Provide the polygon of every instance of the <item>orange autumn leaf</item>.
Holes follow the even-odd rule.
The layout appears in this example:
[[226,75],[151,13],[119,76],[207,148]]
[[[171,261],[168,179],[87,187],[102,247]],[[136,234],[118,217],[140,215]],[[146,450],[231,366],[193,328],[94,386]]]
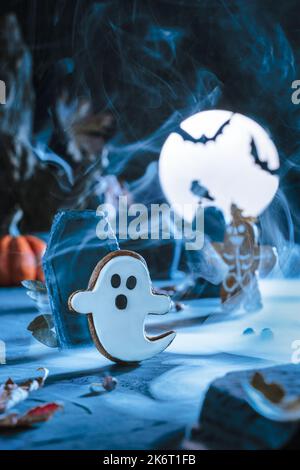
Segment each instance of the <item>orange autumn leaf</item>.
[[55,412],[64,407],[62,405],[54,402],[43,405],[35,407],[28,410],[25,414],[21,415],[17,413],[12,413],[7,415],[0,419],[0,429],[26,428],[33,426],[35,424],[47,421],[52,418]]

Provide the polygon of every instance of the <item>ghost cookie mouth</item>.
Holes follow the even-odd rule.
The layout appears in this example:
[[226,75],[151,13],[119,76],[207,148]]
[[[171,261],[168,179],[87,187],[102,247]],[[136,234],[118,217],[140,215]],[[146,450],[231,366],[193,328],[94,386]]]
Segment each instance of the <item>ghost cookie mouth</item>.
[[166,349],[175,338],[176,333],[172,331],[165,332],[157,336],[150,337],[146,335],[144,327],[145,318],[150,314],[160,315],[167,313],[170,309],[170,298],[166,295],[157,293],[153,290],[149,272],[145,260],[137,253],[126,250],[120,250],[107,254],[96,266],[92,274],[87,290],[74,292],[69,299],[69,307],[72,312],[87,314],[89,328],[93,342],[101,354],[114,362],[125,363],[135,363],[150,358]]
[[122,294],[121,294],[116,297],[115,302],[116,307],[120,310],[125,310],[127,306],[128,301],[126,296]]

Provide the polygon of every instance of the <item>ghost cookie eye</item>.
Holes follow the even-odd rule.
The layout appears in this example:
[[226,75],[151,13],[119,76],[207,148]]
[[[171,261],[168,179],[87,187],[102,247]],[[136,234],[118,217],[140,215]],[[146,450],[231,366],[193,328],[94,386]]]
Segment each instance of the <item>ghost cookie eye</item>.
[[135,276],[132,276],[128,277],[128,278],[126,282],[126,286],[129,290],[133,290],[136,286],[137,282],[137,280]]
[[111,278],[111,284],[113,288],[117,288],[119,287],[121,283],[121,279],[119,275],[118,274],[114,274]]

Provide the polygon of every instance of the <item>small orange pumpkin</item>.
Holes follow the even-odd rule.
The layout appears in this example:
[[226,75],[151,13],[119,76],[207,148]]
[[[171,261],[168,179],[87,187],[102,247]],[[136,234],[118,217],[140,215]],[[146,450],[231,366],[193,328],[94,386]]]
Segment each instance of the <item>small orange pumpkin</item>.
[[15,286],[20,285],[22,280],[37,280],[44,281],[44,273],[43,275],[41,260],[46,248],[46,244],[43,240],[31,235],[22,235],[18,236],[6,235],[0,238],[0,286]]

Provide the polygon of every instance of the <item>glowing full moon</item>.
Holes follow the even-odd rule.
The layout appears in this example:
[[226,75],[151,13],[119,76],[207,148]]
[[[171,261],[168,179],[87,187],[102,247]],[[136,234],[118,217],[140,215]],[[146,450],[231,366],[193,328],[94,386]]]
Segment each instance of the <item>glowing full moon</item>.
[[171,133],[162,147],[159,163],[159,175],[162,188],[168,201],[182,217],[191,222],[200,199],[204,207],[214,205],[222,210],[226,218],[230,220],[230,208],[233,203],[243,211],[244,216],[258,216],[271,202],[278,188],[279,180],[277,173],[279,166],[279,158],[276,147],[265,130],[253,120],[243,115],[221,110],[211,110],[198,113],[183,121],[177,131]]

